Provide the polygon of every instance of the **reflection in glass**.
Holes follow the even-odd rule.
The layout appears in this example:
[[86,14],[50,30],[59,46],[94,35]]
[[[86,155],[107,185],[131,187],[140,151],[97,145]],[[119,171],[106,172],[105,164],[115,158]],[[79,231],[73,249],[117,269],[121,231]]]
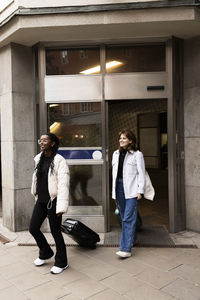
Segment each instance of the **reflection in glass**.
[[48,104],[48,126],[51,132],[57,135],[60,139],[60,147],[101,147],[101,103],[97,102],[86,102],[82,103],[77,103],[55,104]]
[[[63,49],[46,49],[46,75],[66,75],[81,74],[85,75],[90,74],[96,74],[100,72],[100,49],[98,48],[71,49],[70,49]],[[92,68],[94,69],[89,72]]]
[[140,46],[132,46],[120,47],[122,46],[117,47],[111,46],[113,47],[107,47],[106,52],[106,64],[112,61],[116,61],[120,64],[113,68],[106,68],[106,72],[109,73],[144,72],[152,72],[165,71],[165,45],[142,45]]
[[102,196],[101,198],[102,192],[101,188],[102,186],[102,174],[101,176],[102,169],[101,171],[102,166],[100,165],[73,165],[68,167],[70,167],[70,205],[73,206],[98,206],[102,205]]

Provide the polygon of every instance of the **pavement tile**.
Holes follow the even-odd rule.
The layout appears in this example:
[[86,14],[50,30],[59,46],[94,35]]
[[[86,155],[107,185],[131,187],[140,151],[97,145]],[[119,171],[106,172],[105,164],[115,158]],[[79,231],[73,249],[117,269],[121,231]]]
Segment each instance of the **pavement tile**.
[[168,260],[176,258],[182,254],[184,253],[184,249],[182,248],[154,248],[150,250],[150,253],[152,253],[156,255],[158,255],[167,259]]
[[195,245],[194,240],[193,242],[192,238],[189,238],[181,236],[171,236],[171,237],[173,241],[176,245]]
[[193,236],[192,239],[195,245],[199,248],[200,248],[200,237],[198,233],[198,236]]
[[154,287],[158,289],[162,288],[163,287],[177,279],[177,276],[173,276],[170,272],[166,272],[153,268],[148,268],[143,272],[136,276],[136,278],[142,282],[149,284]]
[[157,254],[151,252],[147,255],[143,256],[143,257],[138,259],[136,256],[136,260],[140,261],[144,264],[147,264],[148,266],[152,266],[159,269],[163,271],[167,271],[176,267],[181,264],[175,260],[177,259],[171,260]]
[[180,279],[177,279],[177,280],[168,285],[161,290],[168,294],[182,300],[199,300],[200,298],[200,287],[195,285],[188,281]]
[[54,300],[59,299],[64,296],[69,294],[70,292],[66,289],[56,283],[51,281],[35,287],[24,292],[31,300]]
[[7,279],[13,278],[17,277],[17,276],[28,272],[33,271],[33,267],[25,263],[17,262],[4,266],[0,267],[0,274],[2,274],[2,278],[3,277]]
[[155,248],[147,247],[141,248],[143,247],[133,247],[132,250],[132,257],[138,258],[143,257],[149,254],[150,251],[154,251]]
[[[67,252],[67,254],[69,258],[74,257],[72,256],[81,257],[89,257],[84,253],[87,253],[87,249],[82,248],[78,246],[68,246],[67,248],[66,246]],[[53,247],[54,249],[56,248],[54,247]]]
[[73,294],[73,295],[82,299],[85,299],[98,293],[106,289],[106,287],[100,283],[93,280],[89,278],[84,278],[81,280],[79,280],[70,284],[67,284],[66,286]]
[[[100,247],[98,248],[92,252],[91,251],[87,253],[88,256],[93,258],[97,260],[98,261],[102,261],[102,262],[110,264],[114,266],[118,266],[120,262],[122,259],[117,256],[116,253],[118,250],[119,249],[115,247],[111,248],[104,247]],[[129,260],[133,259],[133,257],[130,257]]]
[[91,258],[84,255],[79,254],[73,255],[74,256],[69,256],[68,258],[70,266],[74,268],[74,269],[81,270],[89,265],[90,267],[90,265],[95,263],[97,261],[93,258]]
[[125,295],[121,295],[118,293],[110,289],[107,290],[105,290],[89,298],[89,300],[103,300],[101,299],[108,300],[127,300],[131,298],[129,298]]
[[189,265],[187,266],[193,267],[198,269],[199,268],[200,270],[200,253],[199,249],[190,249],[190,251],[187,250],[189,249],[184,249],[184,252],[180,255],[173,259],[175,262],[181,265],[182,264]]
[[74,269],[70,266],[60,274],[56,276],[52,274],[46,275],[48,279],[58,283],[64,286],[73,282],[83,279],[85,276],[86,275]]
[[22,256],[22,257],[33,254],[35,255],[37,247],[36,249],[36,247],[24,246],[18,246],[16,247],[12,247],[7,249],[7,253],[11,254],[10,255],[18,257]]
[[200,269],[196,269],[191,267],[187,265],[180,265],[180,266],[170,271],[171,275],[172,273],[173,275],[189,281],[196,283],[200,285]]
[[11,286],[12,284],[8,281],[3,278],[2,277],[1,275],[0,280],[0,290],[3,289],[4,289]]
[[31,272],[26,273],[10,279],[10,283],[11,281],[19,290],[24,291],[42,284],[50,280],[47,277],[47,275],[42,275],[35,271],[31,271]]
[[97,258],[102,257],[102,254],[104,257],[105,253],[107,255],[112,255],[113,252],[114,254],[116,250],[117,252],[117,248],[113,247],[114,248],[102,247],[98,247],[95,249],[91,249],[79,248],[79,252],[81,250],[83,250],[83,253],[88,256],[96,259]]
[[0,256],[0,267],[3,266],[11,264],[16,262],[16,258],[11,255],[8,253],[5,254]]
[[138,300],[151,300],[149,299],[156,300],[168,300],[175,299],[163,292],[148,285],[141,285],[141,286],[131,289],[130,289],[126,295],[130,297],[131,299]]
[[117,268],[113,266],[103,263],[100,264],[99,261],[98,263],[90,264],[85,268],[81,269],[81,272],[84,273],[90,277],[94,279],[99,281],[104,279],[114,274],[119,272],[120,270]]
[[19,300],[29,300],[31,299],[27,297],[27,296],[22,293],[24,292],[19,291],[16,287],[12,286],[11,287],[1,290],[0,291],[0,299],[5,300],[12,300],[10,299]]
[[105,279],[101,281],[102,284],[108,287],[121,294],[125,294],[126,293],[132,288],[134,288],[140,286],[142,283],[128,273],[126,272],[122,272],[115,274],[110,277]]
[[144,271],[148,267],[140,261],[138,261],[135,259],[131,257],[132,258],[124,259],[120,259],[117,266],[116,266],[120,271],[124,271],[125,270],[132,275],[137,275]]
[[72,294],[69,295],[67,295],[59,299],[60,300],[80,300],[82,299],[75,296]]
[[[33,264],[34,260],[38,257],[38,249],[35,247],[32,248],[33,250],[32,252],[31,249],[30,250],[30,251],[25,254],[27,255],[22,255],[19,257],[21,261],[24,261],[22,262]],[[19,248],[23,248],[22,246],[18,246]],[[28,247],[30,248],[32,247]]]
[[29,232],[27,231],[23,232],[20,232],[22,233],[18,236],[17,241],[19,243],[25,243],[29,240],[31,236]]
[[1,234],[8,238],[10,241],[15,241],[13,240],[17,239],[18,235],[17,233],[11,231],[2,225],[2,218],[0,218],[0,230]]
[[0,247],[0,256],[3,255],[7,254],[6,253],[6,250],[2,247]]

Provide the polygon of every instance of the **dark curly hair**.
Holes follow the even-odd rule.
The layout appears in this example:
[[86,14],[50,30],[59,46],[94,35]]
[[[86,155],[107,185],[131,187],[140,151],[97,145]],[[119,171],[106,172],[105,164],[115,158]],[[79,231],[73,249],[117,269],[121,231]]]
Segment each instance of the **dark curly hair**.
[[[57,136],[55,134],[51,133],[46,133],[43,135],[47,135],[51,141],[55,143],[54,146],[53,145],[51,149],[52,151],[50,158],[50,165],[51,171],[53,174],[54,170],[54,158],[57,153],[59,145],[59,140]],[[46,153],[42,152],[40,159],[35,169],[36,171],[37,181],[40,178],[41,174],[41,168],[43,160],[44,160],[45,154]]]
[[[131,141],[133,142],[129,144],[127,148],[127,150],[129,153],[131,149],[132,150],[137,151],[138,149],[136,142],[136,137],[134,133],[129,129],[124,129],[120,131],[119,134],[119,139],[122,134],[126,136],[130,141]],[[120,152],[124,149],[121,147],[119,147],[119,150]]]

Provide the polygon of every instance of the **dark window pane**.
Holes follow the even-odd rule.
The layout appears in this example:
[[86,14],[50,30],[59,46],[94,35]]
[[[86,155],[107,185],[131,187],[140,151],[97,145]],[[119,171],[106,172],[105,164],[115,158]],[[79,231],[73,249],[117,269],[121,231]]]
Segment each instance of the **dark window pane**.
[[[102,165],[71,165],[70,168],[70,206],[101,206],[102,204]],[[98,209],[98,215],[100,212]]]
[[100,48],[89,48],[85,49],[68,49],[50,50],[46,49],[46,75],[67,75],[78,74],[83,75],[92,74],[96,74],[100,73]]
[[106,50],[106,73],[115,73],[138,72],[152,72],[165,71],[165,45],[149,45],[147,46],[141,46],[119,47],[108,47]]
[[57,135],[60,139],[60,147],[101,147],[101,103],[97,102],[86,102],[82,103],[77,103],[55,104],[48,104],[48,126],[51,132]]

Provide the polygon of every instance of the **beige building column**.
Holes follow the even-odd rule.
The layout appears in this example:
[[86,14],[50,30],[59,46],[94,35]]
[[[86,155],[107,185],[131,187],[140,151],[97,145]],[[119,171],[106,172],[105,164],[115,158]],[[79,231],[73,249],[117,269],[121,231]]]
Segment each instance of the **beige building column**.
[[186,197],[185,195],[186,203],[186,213],[187,229],[200,232],[200,36],[195,38],[191,39],[185,41],[185,68],[184,81],[185,93],[184,97],[185,101],[184,109],[185,131],[184,135],[185,141],[185,183]]
[[3,225],[13,231],[20,231],[28,228],[28,226],[34,202],[32,196],[30,195],[31,177],[34,166],[33,161],[35,143],[34,142],[34,131],[35,126],[34,121],[34,91],[35,87],[34,78],[34,64],[32,48],[27,47],[15,44],[10,44],[0,50],[0,64],[1,68],[0,83],[1,117],[1,150],[2,172],[2,193],[3,215]]

